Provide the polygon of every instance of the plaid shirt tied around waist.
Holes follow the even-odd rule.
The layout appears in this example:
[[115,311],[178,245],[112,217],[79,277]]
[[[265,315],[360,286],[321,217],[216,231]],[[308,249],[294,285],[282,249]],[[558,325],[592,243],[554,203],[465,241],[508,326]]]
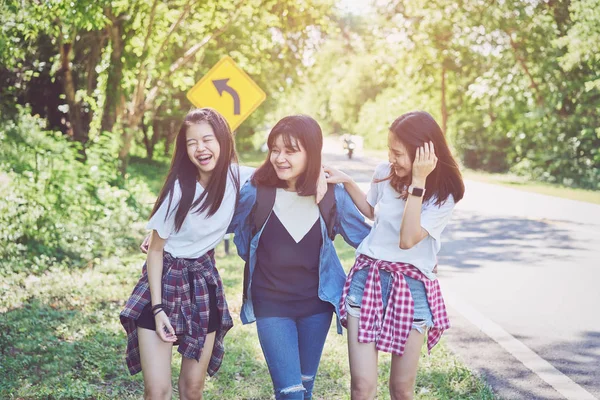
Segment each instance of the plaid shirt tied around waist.
[[[210,310],[208,285],[216,286],[217,306],[220,313],[219,327],[217,330],[211,358],[208,368],[208,373],[211,377],[219,370],[224,354],[224,347],[223,340],[228,330],[232,328],[233,324],[224,295],[221,279],[215,266],[214,251],[211,250],[204,255],[196,259],[176,258],[164,251],[163,262],[162,291],[162,303],[179,340],[178,352],[184,357],[199,360],[208,329],[209,314]],[[120,314],[120,320],[127,333],[127,343],[126,358],[128,369],[132,375],[141,371],[141,366],[136,321],[147,304],[151,303],[151,299],[146,264],[144,264],[141,277],[134,289],[123,310]],[[192,272],[194,293],[190,292],[189,273]]]
[[[427,298],[433,317],[433,327],[428,330],[427,344],[429,352],[438,343],[444,331],[449,328],[450,324],[438,280],[430,280],[411,264],[396,262],[390,262],[374,259],[361,254],[357,258],[355,263],[346,280],[340,304],[340,315],[343,326],[347,327],[346,298],[355,272],[365,268],[369,268],[368,278],[365,284],[364,293],[361,304],[358,337],[359,343],[368,343],[375,342],[377,350],[402,356],[413,323],[414,309],[414,304],[409,287],[405,280],[404,275],[423,282],[425,286]],[[381,284],[379,272],[380,269],[391,272],[393,283],[384,318]]]

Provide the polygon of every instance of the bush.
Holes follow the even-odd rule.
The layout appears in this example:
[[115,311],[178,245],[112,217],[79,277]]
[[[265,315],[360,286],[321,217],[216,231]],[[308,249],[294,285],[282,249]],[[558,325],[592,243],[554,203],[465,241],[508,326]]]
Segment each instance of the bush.
[[118,174],[115,139],[108,134],[98,137],[86,151],[87,159],[83,161],[80,145],[69,140],[60,133],[47,131],[41,118],[29,116],[26,110],[21,110],[17,121],[5,121],[0,124],[0,193],[0,257],[1,263],[0,274],[15,272],[26,272],[39,273],[55,266],[78,267],[93,265],[99,258],[117,254],[132,247],[139,239],[139,233],[136,229],[147,215],[150,202],[148,189],[143,183],[126,181]]

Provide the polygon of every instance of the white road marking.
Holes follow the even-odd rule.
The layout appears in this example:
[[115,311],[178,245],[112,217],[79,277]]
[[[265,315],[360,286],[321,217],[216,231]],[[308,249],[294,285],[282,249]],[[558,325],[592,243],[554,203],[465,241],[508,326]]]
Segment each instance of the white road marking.
[[596,400],[598,399],[557,369],[547,361],[538,355],[524,344],[511,335],[500,326],[489,319],[469,305],[446,291],[444,295],[445,300],[448,304],[479,329],[497,343],[529,369],[569,400]]

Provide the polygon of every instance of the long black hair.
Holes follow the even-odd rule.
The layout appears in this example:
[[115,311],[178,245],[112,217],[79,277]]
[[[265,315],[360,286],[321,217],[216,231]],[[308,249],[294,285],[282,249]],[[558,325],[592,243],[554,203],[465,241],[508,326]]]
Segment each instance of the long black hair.
[[275,170],[270,160],[273,147],[276,140],[281,135],[287,149],[297,151],[295,141],[301,144],[308,155],[307,160],[308,164],[306,169],[298,178],[296,185],[297,193],[302,196],[315,195],[318,181],[321,170],[321,155],[323,144],[323,137],[321,128],[315,119],[306,115],[293,115],[282,118],[270,131],[267,141],[267,145],[269,150],[266,160],[255,172],[252,178],[252,183],[256,186],[260,185],[272,187],[278,187],[283,188],[287,187],[287,183],[278,178]]
[[[236,196],[239,191],[239,169],[230,167],[232,163],[237,164],[237,157],[233,135],[225,118],[215,110],[210,108],[193,109],[186,115],[177,135],[175,144],[175,148],[168,174],[152,211],[151,216],[155,214],[162,203],[169,195],[169,205],[167,211],[167,217],[170,211],[175,182],[179,181],[182,194],[176,209],[175,220],[175,232],[179,231],[189,211],[200,213],[208,209],[208,216],[212,216],[217,211],[221,204],[225,194],[229,174],[231,174],[234,183]],[[206,188],[196,201],[194,201],[197,180],[199,179],[199,171],[189,158],[186,143],[186,134],[188,127],[203,122],[208,123],[212,128],[220,147],[220,153]]]
[[[433,142],[435,151],[438,161],[435,168],[426,179],[426,189],[424,201],[428,201],[431,197],[436,196],[436,205],[441,205],[451,194],[456,203],[463,198],[465,188],[458,165],[454,159],[441,129],[435,120],[429,113],[422,111],[413,111],[404,114],[397,118],[391,125],[389,129],[396,139],[400,141],[407,149],[411,162],[414,162],[416,149],[431,141]],[[391,179],[391,185],[398,193],[403,193],[402,197],[406,199],[405,187],[410,184],[411,177],[398,177],[392,169],[391,175],[383,180]]]

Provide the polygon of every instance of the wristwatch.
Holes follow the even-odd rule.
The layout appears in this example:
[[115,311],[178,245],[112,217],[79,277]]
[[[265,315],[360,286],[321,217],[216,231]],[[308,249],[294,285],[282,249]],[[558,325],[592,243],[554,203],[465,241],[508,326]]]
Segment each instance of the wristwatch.
[[410,185],[408,188],[408,193],[414,196],[419,197],[423,197],[424,193],[425,193],[425,189],[423,188],[413,187],[415,186]]

